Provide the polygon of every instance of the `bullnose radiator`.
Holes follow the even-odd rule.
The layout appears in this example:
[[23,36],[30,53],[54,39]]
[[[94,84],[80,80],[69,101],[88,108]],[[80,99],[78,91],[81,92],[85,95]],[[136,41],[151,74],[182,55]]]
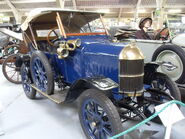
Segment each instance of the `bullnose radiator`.
[[136,45],[136,44],[132,42],[131,44],[130,44],[121,51],[119,55],[119,82],[120,84],[119,89],[120,93],[124,93],[128,95],[129,96],[138,96],[142,95],[143,90],[143,86],[144,68],[144,57],[141,51]]

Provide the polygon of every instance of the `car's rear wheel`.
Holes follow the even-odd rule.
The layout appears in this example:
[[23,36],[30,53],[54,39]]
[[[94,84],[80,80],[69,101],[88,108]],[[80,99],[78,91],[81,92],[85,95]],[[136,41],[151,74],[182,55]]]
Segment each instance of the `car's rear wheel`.
[[184,84],[185,82],[185,53],[183,49],[178,46],[172,45],[166,45],[159,47],[154,53],[152,59],[152,61],[161,62],[163,62],[163,64],[161,64],[157,70],[159,72],[165,73],[167,75],[174,81],[180,84]]
[[[79,100],[79,116],[82,128],[84,132],[88,139],[107,139],[110,137],[123,131],[123,128],[121,122],[120,117],[116,108],[108,97],[103,94],[104,93],[97,90],[91,89],[87,89],[89,90],[84,91]],[[120,139],[123,139],[123,137],[120,137]]]
[[31,80],[31,75],[29,67],[26,67],[24,63],[21,67],[21,73],[22,85],[25,93],[28,98],[33,99],[35,98],[36,94],[36,90],[35,89],[31,87],[32,79]]
[[54,88],[54,79],[52,69],[47,57],[46,56],[43,52],[39,51],[36,51],[32,54],[30,64],[31,70],[30,68],[31,72],[31,73],[34,85],[43,92],[49,95],[53,94]]

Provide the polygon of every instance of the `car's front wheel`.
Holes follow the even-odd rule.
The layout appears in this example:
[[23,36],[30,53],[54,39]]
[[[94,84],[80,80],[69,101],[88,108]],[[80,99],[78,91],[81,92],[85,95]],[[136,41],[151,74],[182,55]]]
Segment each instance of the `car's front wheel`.
[[[82,95],[80,96],[79,101],[79,116],[82,128],[84,132],[88,139],[107,139],[110,137],[123,131],[123,128],[121,122],[120,117],[116,108],[113,104],[109,98],[100,91],[92,89],[87,89],[89,90],[84,91]],[[123,139],[123,137],[120,137],[120,139]]]
[[54,90],[54,79],[52,69],[48,59],[44,53],[40,51],[36,51],[32,54],[30,62],[31,73],[33,80],[34,85],[43,92],[49,95],[53,94]]

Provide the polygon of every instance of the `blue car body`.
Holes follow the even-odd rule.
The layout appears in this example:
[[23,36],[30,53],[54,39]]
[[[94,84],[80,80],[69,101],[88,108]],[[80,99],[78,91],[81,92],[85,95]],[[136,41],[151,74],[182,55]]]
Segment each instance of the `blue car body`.
[[56,54],[55,57],[56,65],[59,70],[60,74],[64,76],[66,82],[71,83],[81,78],[86,78],[100,76],[108,77],[118,83],[118,70],[119,54],[126,44],[122,43],[117,43],[111,42],[107,36],[103,35],[96,35],[92,36],[83,36],[71,37],[67,39],[80,39],[82,43],[81,46],[74,51],[69,53],[71,54],[66,58],[64,59],[58,59]]
[[[81,46],[74,51],[70,53],[68,57],[64,59],[58,59],[58,58],[57,54],[51,54],[47,53],[47,56],[51,58],[52,57],[55,69],[55,77],[57,77],[57,73],[58,74],[62,75],[67,83],[72,84],[76,81],[83,78],[104,77],[109,78],[119,84],[118,71],[119,73],[119,55],[121,51],[127,44],[128,43],[121,43],[111,42],[108,36],[104,35],[95,35],[93,36],[72,36],[68,38],[68,40],[73,39],[80,39],[81,41]],[[118,88],[114,88],[116,89],[113,89],[115,99],[120,99],[124,96],[119,94],[118,93]]]

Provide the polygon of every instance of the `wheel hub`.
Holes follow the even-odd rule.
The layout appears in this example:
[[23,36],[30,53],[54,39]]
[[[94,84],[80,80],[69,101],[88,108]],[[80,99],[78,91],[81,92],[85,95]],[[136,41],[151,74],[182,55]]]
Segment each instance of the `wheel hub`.
[[95,127],[96,127],[96,122],[92,122],[92,126]]
[[162,65],[166,70],[170,72],[171,71],[172,71],[178,68],[178,67],[170,62],[164,62]]
[[183,64],[181,59],[175,52],[168,50],[164,50],[166,51],[161,52],[158,56],[156,60],[158,62],[163,62],[163,64],[158,68],[158,72],[162,72],[166,74],[174,81],[178,80],[182,74],[183,70]]
[[102,126],[102,119],[101,118],[97,116],[98,117],[95,117],[92,123],[93,128],[94,127],[97,127],[99,130]]

